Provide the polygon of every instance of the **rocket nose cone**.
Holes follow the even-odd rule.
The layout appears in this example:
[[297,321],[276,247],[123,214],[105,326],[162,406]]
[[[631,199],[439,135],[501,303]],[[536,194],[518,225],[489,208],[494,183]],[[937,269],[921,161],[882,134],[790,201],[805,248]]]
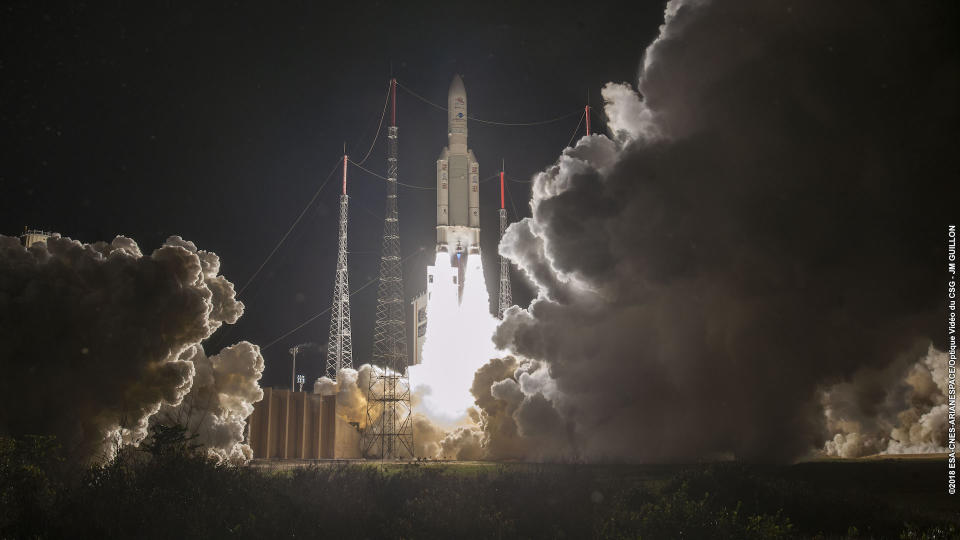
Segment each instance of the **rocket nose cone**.
[[449,96],[460,95],[465,95],[465,88],[462,80],[460,75],[455,75],[450,85],[449,92]]

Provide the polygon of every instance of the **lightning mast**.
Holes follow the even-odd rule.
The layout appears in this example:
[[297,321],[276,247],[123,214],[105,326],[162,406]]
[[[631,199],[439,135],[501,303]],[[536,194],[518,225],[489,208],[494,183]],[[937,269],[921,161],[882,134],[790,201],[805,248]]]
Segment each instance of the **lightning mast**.
[[590,102],[590,93],[588,88],[587,95],[586,104],[584,108],[584,115],[586,122],[586,134],[588,137],[591,135],[591,131],[590,116],[591,108],[589,104]]
[[402,269],[400,251],[397,194],[398,162],[398,129],[396,125],[396,79],[391,79],[391,122],[388,131],[388,160],[385,213],[374,338],[373,363],[382,367],[383,372],[371,374],[368,390],[367,417],[367,431],[365,435],[364,454],[370,457],[389,458],[413,457],[413,440],[409,381],[406,371],[407,365],[406,330],[403,297]]
[[347,251],[348,202],[347,187],[347,175],[348,157],[345,153],[343,157],[343,171],[342,192],[340,200],[339,243],[336,274],[331,311],[331,318],[327,351],[326,376],[335,381],[340,368],[353,368],[350,306],[350,295],[348,277]]
[[[503,319],[504,312],[513,304],[509,271],[509,261],[500,254],[499,260],[500,264],[499,295],[498,312],[498,318]],[[500,240],[502,241],[504,233],[508,226],[508,220],[505,208],[504,199],[504,173],[502,165],[500,175],[500,194],[501,204],[499,212],[499,224]]]

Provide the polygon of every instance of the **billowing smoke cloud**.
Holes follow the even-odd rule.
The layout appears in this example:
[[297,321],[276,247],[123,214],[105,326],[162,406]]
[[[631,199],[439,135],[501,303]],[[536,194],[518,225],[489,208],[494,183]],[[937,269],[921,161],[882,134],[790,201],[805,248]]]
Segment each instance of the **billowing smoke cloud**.
[[229,458],[246,451],[237,448],[237,435],[252,403],[260,397],[256,382],[263,364],[256,346],[241,343],[208,360],[198,344],[225,323],[234,323],[243,312],[243,305],[234,298],[233,285],[219,274],[219,259],[215,254],[198,250],[194,244],[173,236],[149,256],[144,257],[134,240],[119,236],[109,243],[86,244],[57,236],[25,249],[16,238],[0,236],[0,337],[4,374],[0,379],[0,432],[8,434],[53,433],[75,457],[97,459],[110,458],[119,445],[138,444],[147,434],[150,418],[165,405],[178,406],[189,393],[197,393],[193,403],[213,394],[210,385],[217,391],[216,402],[198,404],[217,421],[200,430],[201,438]]
[[441,428],[432,422],[429,418],[422,414],[415,412],[413,416],[414,451],[415,457],[434,458],[441,455],[441,448],[440,444],[446,434]]
[[314,392],[325,395],[337,394],[337,414],[346,421],[356,423],[362,428],[366,428],[366,418],[370,379],[380,368],[364,363],[358,370],[347,368],[338,371],[336,383],[327,377],[321,377],[314,382]]
[[461,426],[448,432],[440,442],[440,449],[438,457],[442,459],[471,460],[478,460],[486,457],[486,453],[482,447],[482,432],[471,426]]
[[557,409],[562,405],[554,380],[549,376],[545,365],[540,362],[527,360],[518,363],[514,357],[509,356],[502,359],[494,359],[477,372],[471,390],[479,410],[477,422],[482,433],[481,446],[485,457],[496,459],[535,461],[568,459],[577,457],[575,441],[569,436],[567,423]]
[[[422,402],[423,394],[413,393],[410,398],[415,411],[411,419],[414,438],[414,457],[450,459],[482,459],[486,454],[481,445],[482,433],[476,426],[480,420],[479,413],[474,409],[469,410],[467,417],[461,425],[449,426],[417,411]],[[314,392],[326,395],[337,394],[337,414],[347,422],[357,423],[361,429],[367,429],[367,406],[371,391],[370,382],[372,377],[382,374],[382,368],[366,364],[356,370],[349,368],[338,371],[337,382],[325,377],[318,378],[314,385]],[[383,391],[374,386],[372,392],[377,393]],[[398,391],[403,391],[403,387],[398,387]]]
[[864,368],[854,374],[851,381],[837,384],[824,392],[823,401],[830,433],[837,434],[823,446],[826,454],[835,456],[852,457],[881,453],[893,454],[946,452],[947,420],[947,354],[931,348],[923,358],[911,365],[898,360],[881,369]]
[[[905,4],[757,2],[670,1],[660,36],[646,51],[636,92],[626,84],[608,84],[603,91],[611,136],[584,137],[534,180],[530,217],[511,226],[499,248],[537,285],[540,294],[527,309],[511,308],[496,334],[497,346],[542,363],[536,370],[491,363],[491,389],[475,388],[492,457],[571,453],[579,457],[669,461],[722,457],[783,462],[820,448],[833,436],[821,402],[822,393],[837,384],[859,384],[857,374],[914,365],[932,343],[943,349],[943,248],[949,201],[956,201],[958,61],[949,15]],[[936,421],[922,406],[878,431],[913,447],[916,439],[935,442]],[[892,400],[936,404],[921,395],[931,386],[916,373],[905,395]],[[859,412],[885,407],[885,392],[860,394]],[[869,426],[850,430],[867,437],[879,432]]]
[[243,442],[247,418],[253,413],[254,403],[263,399],[263,392],[258,383],[264,368],[264,361],[258,346],[244,341],[224,349],[218,354],[208,358],[200,345],[193,345],[181,355],[181,359],[189,361],[194,365],[195,373],[190,390],[178,405],[164,404],[157,415],[151,417],[151,423],[179,424],[187,428],[187,432],[197,436],[190,443],[202,445],[211,455],[219,460],[240,463],[248,461],[253,457],[252,449]]

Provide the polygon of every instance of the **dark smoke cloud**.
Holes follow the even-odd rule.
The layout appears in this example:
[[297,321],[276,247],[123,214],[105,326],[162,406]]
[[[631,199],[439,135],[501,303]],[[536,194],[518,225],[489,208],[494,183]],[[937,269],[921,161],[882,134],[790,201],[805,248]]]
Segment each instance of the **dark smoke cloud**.
[[[234,323],[243,312],[243,304],[234,299],[233,286],[219,274],[219,257],[175,236],[146,257],[133,240],[119,236],[109,243],[86,244],[57,236],[24,249],[16,238],[0,237],[0,356],[3,374],[0,380],[0,433],[16,435],[37,433],[57,435],[70,453],[82,459],[108,459],[119,446],[139,443],[146,436],[150,418],[164,406],[179,406],[188,394],[212,397],[210,384],[217,390],[216,403],[208,401],[201,407],[219,419],[200,429],[229,430],[235,442],[251,402],[259,399],[257,380],[263,367],[257,347],[243,342],[208,360],[199,344],[224,323]],[[228,447],[223,433],[202,433],[201,439],[213,446]]]
[[[896,361],[907,367],[926,355],[930,342],[943,349],[943,245],[950,201],[956,201],[958,64],[952,4],[916,5],[859,2],[670,2],[660,37],[646,52],[636,94],[628,85],[609,84],[603,91],[611,136],[586,137],[534,180],[531,217],[511,226],[500,247],[540,288],[540,295],[526,310],[513,307],[496,333],[497,345],[542,363],[555,392],[515,390],[522,382],[499,367],[486,407],[489,449],[502,440],[502,456],[537,454],[524,440],[552,441],[554,453],[654,461],[728,457],[764,461],[788,461],[822,446],[835,435],[825,418],[821,392],[868,369],[882,370]],[[478,400],[488,399],[483,388],[475,389]]]
[[576,458],[575,443],[569,432],[571,427],[556,409],[558,395],[555,383],[550,377],[545,366],[540,362],[527,360],[519,362],[512,356],[500,359],[493,359],[476,372],[471,390],[479,410],[475,419],[477,426],[473,431],[478,432],[483,457],[504,460],[535,461]]

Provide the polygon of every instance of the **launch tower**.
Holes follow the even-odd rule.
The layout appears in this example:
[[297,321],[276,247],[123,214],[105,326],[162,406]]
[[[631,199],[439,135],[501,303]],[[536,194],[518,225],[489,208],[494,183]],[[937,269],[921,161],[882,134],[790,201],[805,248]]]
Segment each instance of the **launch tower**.
[[340,369],[353,367],[350,307],[350,295],[348,278],[347,249],[348,203],[347,186],[347,177],[348,155],[343,156],[343,171],[342,192],[340,198],[339,242],[337,265],[331,312],[331,318],[327,351],[326,370],[326,376],[335,381]]
[[397,194],[398,162],[398,129],[396,125],[396,80],[392,78],[390,87],[391,109],[391,122],[388,131],[388,160],[384,225],[374,340],[373,363],[382,367],[384,371],[371,374],[368,390],[367,417],[367,430],[364,443],[364,454],[369,457],[390,458],[413,457],[413,441],[409,379],[406,372],[407,362],[401,257],[400,252]]
[[[500,254],[499,261],[500,265],[499,282],[498,318],[502,320],[505,310],[512,305],[512,298],[511,285],[509,271],[509,261]],[[501,242],[508,225],[508,220],[504,203],[504,170],[500,171],[500,194],[501,204],[499,212],[499,238]]]

